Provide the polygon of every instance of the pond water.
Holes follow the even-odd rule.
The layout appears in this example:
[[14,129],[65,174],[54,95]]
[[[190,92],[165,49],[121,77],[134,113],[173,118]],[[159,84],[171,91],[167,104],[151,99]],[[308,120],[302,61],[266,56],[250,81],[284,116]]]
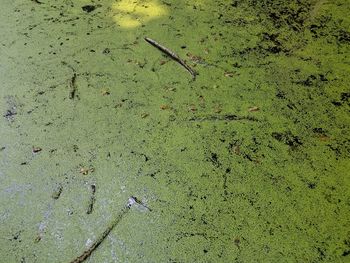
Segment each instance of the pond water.
[[[0,262],[83,262],[78,258],[101,238],[100,244],[85,261],[90,262],[349,262],[350,258],[350,131],[350,73],[350,2],[346,0],[271,1],[147,0],[90,0],[14,0],[1,2],[0,23],[0,206]],[[173,58],[145,41],[146,37],[155,41],[172,54]],[[181,61],[198,74],[194,78]]]

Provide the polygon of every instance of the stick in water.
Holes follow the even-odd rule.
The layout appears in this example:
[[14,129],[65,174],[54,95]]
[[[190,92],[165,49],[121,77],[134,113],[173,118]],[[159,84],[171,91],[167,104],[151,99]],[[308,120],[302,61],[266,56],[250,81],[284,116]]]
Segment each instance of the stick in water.
[[192,76],[193,80],[195,80],[197,73],[196,71],[195,71],[189,66],[176,54],[172,51],[156,42],[156,41],[147,37],[145,37],[145,41],[157,48],[169,56],[174,60],[176,61],[186,69]]
[[91,214],[93,210],[93,207],[95,200],[96,187],[93,183],[91,186],[91,191],[92,191],[89,204],[87,212],[87,214]]
[[151,211],[151,209],[147,207],[137,198],[133,196],[131,196],[128,201],[127,203],[116,216],[116,217],[106,229],[92,245],[87,249],[78,257],[76,258],[72,261],[69,263],[80,263],[85,261],[93,252],[105,239],[114,228],[129,211],[133,204],[137,203],[145,207],[150,211]]
[[70,86],[69,99],[74,99],[76,92],[77,88],[76,83],[76,78],[77,76],[75,72],[74,72],[72,77],[70,81]]

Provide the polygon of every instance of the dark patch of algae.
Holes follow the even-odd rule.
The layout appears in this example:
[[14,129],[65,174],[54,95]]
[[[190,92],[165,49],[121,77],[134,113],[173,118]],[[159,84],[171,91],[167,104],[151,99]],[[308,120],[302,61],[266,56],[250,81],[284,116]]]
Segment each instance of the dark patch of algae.
[[[152,211],[135,204],[87,261],[89,262],[350,262],[350,165],[349,160],[350,4],[349,0],[319,1],[246,0],[238,1],[157,1],[106,0],[84,1],[14,0],[1,2],[0,23],[0,90],[1,94],[0,155],[0,262],[69,262],[80,255],[105,229],[132,195],[143,201]],[[143,40],[146,36],[154,39],[177,53],[200,73],[194,82],[187,71]],[[92,213],[87,214],[93,184],[96,188]]]

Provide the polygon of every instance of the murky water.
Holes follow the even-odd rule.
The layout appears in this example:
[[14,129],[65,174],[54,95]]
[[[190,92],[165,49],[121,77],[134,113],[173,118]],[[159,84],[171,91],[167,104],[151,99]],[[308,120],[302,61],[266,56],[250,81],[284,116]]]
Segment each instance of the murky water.
[[[140,1],[118,0],[85,1],[16,0],[1,2],[0,23],[0,103],[2,116],[0,120],[0,262],[69,262],[80,256],[124,210],[131,196],[135,202],[86,262],[348,262],[350,257],[350,217],[349,106],[350,4],[348,0],[290,1],[249,0],[235,1]],[[196,80],[179,64],[145,41],[147,36],[174,52],[198,73]]]

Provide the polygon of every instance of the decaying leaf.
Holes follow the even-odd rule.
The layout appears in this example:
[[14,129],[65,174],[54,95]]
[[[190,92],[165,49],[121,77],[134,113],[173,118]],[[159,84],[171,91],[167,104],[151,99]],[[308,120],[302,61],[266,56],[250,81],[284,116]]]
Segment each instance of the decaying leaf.
[[188,109],[188,110],[193,112],[197,111],[197,109],[195,105],[190,105]]
[[234,75],[234,73],[232,72],[225,72],[224,75],[226,77],[233,77]]
[[81,167],[79,172],[84,175],[87,175],[89,173],[89,169],[85,168],[82,167],[82,169]]
[[199,56],[194,55],[190,53],[185,54],[188,56],[191,61],[196,63],[200,63],[204,61],[203,58],[202,58]]
[[237,154],[235,155],[240,155],[240,146],[238,145],[234,145],[232,148],[233,153]]
[[239,247],[241,242],[239,237],[236,237],[233,242],[237,247]]
[[145,118],[149,116],[149,114],[147,113],[142,113],[141,116],[141,118]]
[[174,87],[169,87],[168,86],[167,91],[176,91],[176,88]]
[[56,190],[55,188],[51,196],[52,198],[57,200],[60,196],[63,190],[63,186],[61,185],[60,185],[56,187]]
[[205,106],[205,100],[203,96],[201,96],[203,95],[199,96],[199,102],[200,106],[204,108]]
[[102,95],[110,95],[110,93],[109,89],[103,89],[101,92]]
[[42,238],[39,234],[34,240],[35,243],[37,243],[41,241]]
[[318,137],[320,141],[329,141],[331,138],[326,135],[321,135]]
[[216,107],[214,110],[215,113],[221,113],[222,111],[223,110],[219,107]]

